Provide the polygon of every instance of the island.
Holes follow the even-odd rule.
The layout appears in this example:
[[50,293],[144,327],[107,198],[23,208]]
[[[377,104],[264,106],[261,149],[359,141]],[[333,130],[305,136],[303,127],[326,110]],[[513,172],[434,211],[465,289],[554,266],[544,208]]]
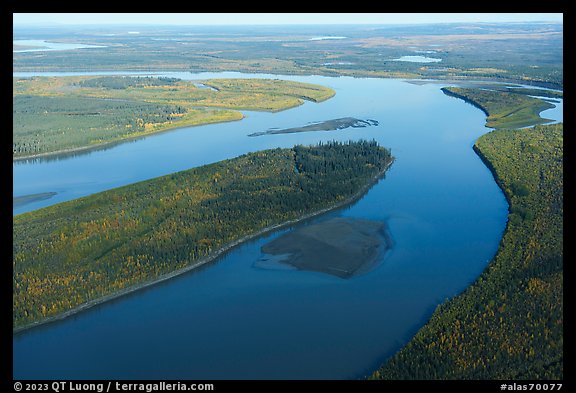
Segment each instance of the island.
[[319,131],[331,131],[340,130],[352,127],[353,128],[361,128],[378,125],[378,121],[370,119],[363,120],[351,117],[333,119],[314,123],[299,127],[280,129],[270,129],[266,131],[252,133],[247,136],[252,137],[266,135],[295,133]]
[[235,245],[266,232],[348,204],[360,197],[383,176],[393,160],[390,150],[380,146],[374,141],[361,140],[347,143],[333,142],[309,146],[298,145],[291,148],[279,148],[250,153],[234,158],[113,189],[15,216],[13,222],[13,326],[16,331],[48,321],[64,317],[101,302],[169,278],[211,261]]
[[345,279],[370,271],[377,265],[377,260],[382,258],[384,254],[393,244],[387,231],[385,223],[381,222],[347,217],[337,217],[319,223],[308,225],[293,231],[273,240],[262,247],[262,252],[277,257],[264,259],[257,262],[256,267],[274,268],[274,264],[287,265],[295,269],[319,272],[328,274]]
[[242,120],[243,114],[238,110],[247,110],[277,112],[301,105],[304,101],[321,102],[334,96],[334,90],[319,85],[275,79],[218,79],[198,81],[185,81],[177,78],[121,76],[67,76],[63,77],[51,77],[13,78],[13,159],[24,159],[32,157],[53,155],[97,148],[177,128],[222,122]]

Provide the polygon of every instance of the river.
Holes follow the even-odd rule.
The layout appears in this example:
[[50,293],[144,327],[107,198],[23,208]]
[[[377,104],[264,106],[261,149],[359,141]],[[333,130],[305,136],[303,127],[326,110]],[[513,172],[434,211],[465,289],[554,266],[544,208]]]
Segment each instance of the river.
[[[491,174],[472,150],[473,141],[488,131],[482,111],[442,93],[438,83],[416,85],[402,80],[361,78],[224,73],[167,73],[161,75],[186,79],[205,79],[219,77],[269,77],[321,84],[335,89],[336,97],[321,103],[310,103],[278,113],[243,111],[246,116],[242,121],[179,129],[94,151],[68,156],[17,161],[13,165],[14,196],[57,192],[54,196],[13,209],[15,214],[157,176],[267,148],[331,140],[374,139],[391,150],[396,159],[389,172],[356,203],[294,226],[298,227],[340,216],[385,221],[395,244],[378,267],[364,275],[343,279],[318,272],[263,269],[253,266],[262,256],[262,245],[294,228],[279,230],[240,245],[208,265],[178,277],[106,303],[63,320],[16,334],[13,338],[13,377],[22,379],[361,379],[404,345],[427,320],[437,305],[462,291],[476,279],[496,252],[506,223],[507,203]],[[251,133],[274,128],[289,128],[342,117],[378,120],[378,126],[346,129],[335,132],[314,132],[247,137]],[[541,116],[562,121],[562,102]]]

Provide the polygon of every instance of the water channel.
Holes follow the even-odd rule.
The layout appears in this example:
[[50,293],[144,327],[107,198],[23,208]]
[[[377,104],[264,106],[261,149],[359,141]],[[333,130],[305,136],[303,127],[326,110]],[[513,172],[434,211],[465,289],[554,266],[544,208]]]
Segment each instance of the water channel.
[[[386,175],[355,204],[296,225],[295,228],[339,216],[385,221],[395,244],[377,268],[365,274],[346,279],[311,271],[261,269],[254,265],[262,256],[262,245],[294,228],[281,229],[240,245],[211,264],[168,281],[106,303],[63,320],[13,335],[13,374],[15,379],[346,379],[362,378],[405,344],[427,320],[437,305],[462,291],[475,280],[495,254],[506,223],[507,203],[491,174],[472,150],[474,140],[488,131],[482,111],[441,92],[442,83],[413,84],[403,80],[362,78],[223,73],[169,73],[159,75],[197,80],[227,77],[278,78],[319,84],[333,88],[337,95],[323,103],[310,103],[278,113],[244,111],[245,117],[242,121],[179,129],[94,151],[53,158],[40,158],[13,162],[13,196],[53,192],[54,196],[13,209],[16,214],[119,186],[267,148],[282,147],[333,140],[374,139],[391,150],[396,160]],[[378,120],[377,126],[336,131],[270,135],[247,137],[252,133],[273,128],[287,128],[343,117]],[[541,115],[561,122],[562,103]]]

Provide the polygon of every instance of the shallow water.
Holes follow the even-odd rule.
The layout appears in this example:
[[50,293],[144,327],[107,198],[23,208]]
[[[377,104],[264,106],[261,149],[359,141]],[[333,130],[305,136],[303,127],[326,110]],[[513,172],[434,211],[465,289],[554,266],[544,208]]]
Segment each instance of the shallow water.
[[[383,261],[385,252],[391,247],[385,227],[384,222],[338,217],[312,225],[302,226],[264,245],[261,250],[266,254],[265,259],[268,265],[270,260],[302,270],[313,271],[329,274],[345,279],[370,271]],[[259,267],[265,267],[261,263]]]

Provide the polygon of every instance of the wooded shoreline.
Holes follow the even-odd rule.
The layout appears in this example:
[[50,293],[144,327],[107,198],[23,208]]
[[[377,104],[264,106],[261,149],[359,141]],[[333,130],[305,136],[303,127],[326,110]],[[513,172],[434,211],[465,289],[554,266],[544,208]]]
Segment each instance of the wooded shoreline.
[[309,213],[295,219],[286,221],[278,224],[268,226],[225,245],[221,247],[207,256],[197,260],[190,265],[185,267],[163,275],[155,279],[134,285],[89,301],[60,314],[48,317],[40,321],[36,321],[13,329],[13,335],[49,323],[61,320],[104,303],[152,286],[183,274],[209,263],[236,247],[241,245],[248,241],[253,240],[272,231],[288,227],[300,223],[328,212],[342,208],[355,202],[365,195],[365,193],[383,177],[394,161],[392,156],[389,162],[383,169],[378,172],[363,186],[354,194],[348,198],[330,206]]

